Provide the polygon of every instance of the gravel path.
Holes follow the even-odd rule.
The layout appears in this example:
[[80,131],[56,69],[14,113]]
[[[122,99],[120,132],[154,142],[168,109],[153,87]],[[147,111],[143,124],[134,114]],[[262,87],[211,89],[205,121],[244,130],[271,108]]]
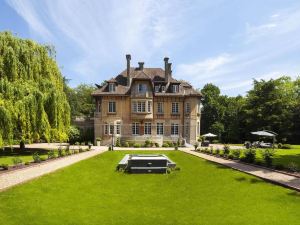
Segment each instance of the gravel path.
[[0,174],[0,192],[8,188],[16,185],[33,179],[41,176],[55,171],[78,162],[92,157],[107,151],[107,147],[94,147],[95,149],[93,150],[74,155],[70,156],[39,164],[22,169],[13,171],[6,173]]
[[235,161],[227,160],[223,158],[219,158],[201,153],[193,151],[186,150],[182,150],[183,152],[194,155],[213,162],[241,171],[255,176],[276,184],[293,189],[299,191],[300,191],[300,178],[290,175],[284,174],[274,171],[254,166],[241,163]]

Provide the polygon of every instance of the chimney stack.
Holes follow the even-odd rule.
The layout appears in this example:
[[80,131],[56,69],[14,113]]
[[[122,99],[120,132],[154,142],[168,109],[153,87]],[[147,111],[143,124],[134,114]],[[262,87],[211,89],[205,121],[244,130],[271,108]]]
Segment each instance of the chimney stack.
[[129,54],[126,55],[127,65],[127,85],[130,86],[131,84],[130,69],[130,65],[131,55]]
[[171,65],[172,64],[168,62],[169,60],[169,58],[167,57],[164,58],[165,66],[165,80],[168,84],[170,80]]
[[144,68],[144,62],[138,62],[139,66],[139,70],[143,70]]

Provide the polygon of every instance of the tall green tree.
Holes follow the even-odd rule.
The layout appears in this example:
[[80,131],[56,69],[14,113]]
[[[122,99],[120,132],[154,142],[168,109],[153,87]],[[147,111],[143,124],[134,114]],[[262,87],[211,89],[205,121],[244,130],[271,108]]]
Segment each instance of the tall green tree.
[[17,140],[26,139],[31,142],[41,139],[48,141],[55,140],[67,140],[67,133],[70,123],[70,108],[64,90],[63,78],[57,65],[55,59],[55,52],[53,47],[40,45],[30,40],[21,39],[8,32],[0,32],[0,129],[1,142],[4,144],[12,143],[13,140]]

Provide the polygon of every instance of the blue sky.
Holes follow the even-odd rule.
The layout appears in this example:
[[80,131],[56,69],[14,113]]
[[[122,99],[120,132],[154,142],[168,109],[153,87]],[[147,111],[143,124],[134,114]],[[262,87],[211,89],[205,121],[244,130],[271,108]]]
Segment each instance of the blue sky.
[[137,66],[137,61],[145,61],[145,67],[163,67],[163,57],[168,56],[173,64],[173,74],[175,78],[188,80],[197,88],[202,88],[205,83],[212,82],[221,88],[222,93],[232,96],[239,94],[245,94],[251,87],[253,79],[265,79],[276,78],[282,75],[288,75],[295,77],[300,74],[300,1],[280,0],[228,0],[200,1],[168,0],[110,1],[88,0],[8,0],[0,2],[0,30],[9,30],[21,37],[33,39],[41,43],[51,44],[55,46],[57,53],[57,60],[64,76],[71,79],[70,85],[75,86],[81,83],[101,83],[103,79],[108,79],[122,71],[126,67],[125,54],[130,53],[132,57],[132,66]]

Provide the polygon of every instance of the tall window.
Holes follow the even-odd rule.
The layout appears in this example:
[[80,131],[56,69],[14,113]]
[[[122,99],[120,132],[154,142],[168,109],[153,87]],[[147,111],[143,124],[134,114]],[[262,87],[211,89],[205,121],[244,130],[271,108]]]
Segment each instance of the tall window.
[[151,101],[148,101],[147,104],[148,109],[148,113],[151,113]]
[[109,83],[109,92],[115,92],[115,84],[113,83]]
[[163,102],[158,102],[157,105],[157,113],[163,113]]
[[135,101],[133,102],[132,103],[132,110],[133,112],[137,112],[137,102]]
[[159,92],[159,86],[157,84],[155,87],[155,92]]
[[151,135],[151,123],[147,122],[146,124],[145,122],[144,130],[144,134],[147,135]]
[[139,128],[140,124],[138,123],[132,123],[132,134],[135,135],[139,135]]
[[171,126],[171,135],[178,135],[179,134],[178,125],[179,124],[172,123]]
[[188,113],[190,113],[191,109],[190,107],[190,103],[188,102],[186,102],[185,108],[185,112]]
[[163,135],[164,133],[164,128],[163,123],[157,123],[157,135]]
[[185,126],[185,135],[186,137],[189,136],[189,123],[187,122]]
[[111,113],[115,113],[116,111],[116,102],[109,102],[108,112]]
[[145,102],[137,102],[137,112],[145,112]]
[[177,93],[179,90],[179,86],[177,85],[172,85],[172,91],[173,93]]
[[108,129],[109,125],[106,123],[105,122],[104,132],[107,136],[108,133]]
[[116,125],[116,134],[121,134],[121,122],[117,122]]
[[178,114],[179,112],[179,103],[177,102],[172,102],[172,113],[174,114]]
[[147,90],[147,85],[145,84],[138,84],[138,93],[145,93]]
[[114,134],[114,124],[110,124],[109,127],[109,132],[110,136],[112,134]]
[[200,135],[200,122],[198,120],[197,125],[197,135]]
[[162,86],[161,89],[162,92],[165,92],[165,86]]

